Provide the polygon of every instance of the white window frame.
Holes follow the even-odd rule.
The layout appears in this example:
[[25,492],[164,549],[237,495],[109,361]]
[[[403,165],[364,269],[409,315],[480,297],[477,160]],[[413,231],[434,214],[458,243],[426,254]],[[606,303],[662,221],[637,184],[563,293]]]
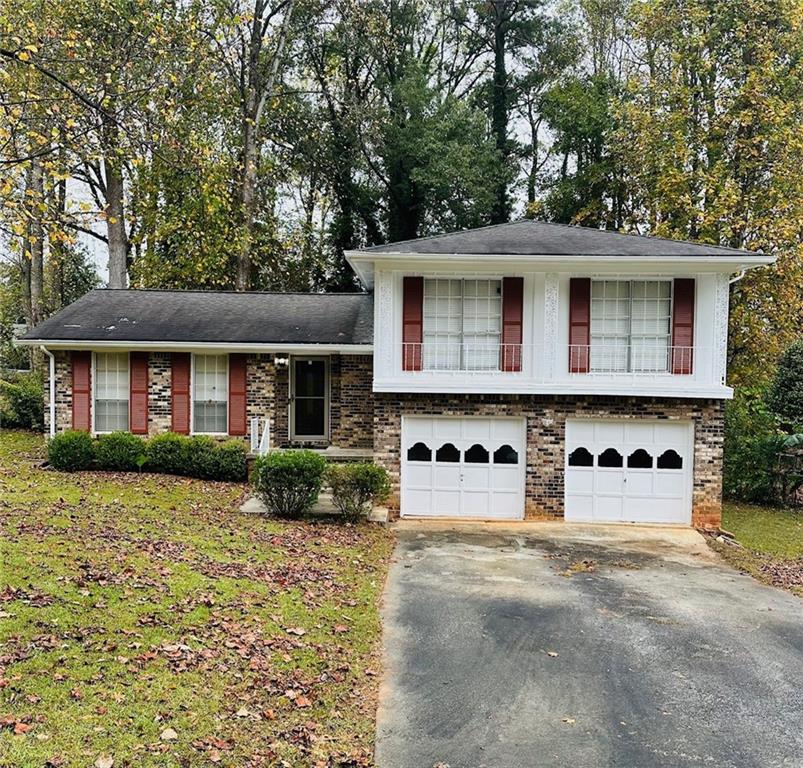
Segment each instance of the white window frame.
[[[612,277],[600,276],[592,279],[589,313],[590,313],[589,336],[590,345],[589,350],[589,369],[591,373],[609,372],[614,373],[628,373],[658,375],[671,375],[673,315],[674,309],[674,279],[670,277]],[[633,286],[638,283],[665,283],[669,285],[669,297],[657,299],[661,301],[667,300],[669,309],[667,318],[668,326],[666,334],[635,334],[637,337],[654,336],[665,336],[667,341],[666,348],[667,352],[665,368],[646,368],[642,367],[634,368],[632,359],[634,334],[633,330]],[[608,282],[619,283],[627,283],[629,287],[627,299],[628,305],[628,329],[626,335],[617,333],[606,334],[599,332],[595,334],[594,329],[593,307],[594,303],[593,289],[595,284]],[[615,369],[611,366],[599,368],[593,366],[594,340],[594,335],[601,336],[609,336],[618,340],[625,338],[626,364],[622,369]]]
[[[229,391],[230,373],[230,356],[226,353],[192,353],[191,358],[190,389],[190,435],[204,435],[216,437],[227,437],[229,434],[229,423],[230,419],[229,406],[230,395]],[[194,426],[195,404],[196,372],[196,357],[220,357],[225,356],[226,364],[225,378],[226,384],[226,395],[225,399],[226,407],[226,431],[222,432],[208,432],[196,431]]]
[[[290,356],[288,380],[289,406],[288,422],[290,442],[316,442],[329,441],[331,430],[331,361],[329,356],[311,356]],[[295,403],[296,399],[295,388],[295,365],[297,361],[311,361],[324,361],[325,378],[324,397],[324,435],[295,435]]]
[[[504,282],[501,276],[487,275],[468,277],[453,275],[425,275],[423,296],[424,308],[422,316],[422,369],[428,371],[457,371],[492,372],[501,370],[501,360],[503,329],[503,317],[504,305],[503,288]],[[480,283],[497,284],[499,308],[498,319],[498,349],[494,357],[494,365],[468,364],[466,357],[466,336],[475,338],[480,335],[490,337],[496,335],[490,332],[465,331],[465,321],[466,283]],[[460,310],[460,327],[458,331],[438,330],[438,315],[434,315],[435,327],[429,327],[429,333],[435,335],[444,335],[450,337],[445,343],[457,345],[458,357],[456,366],[451,365],[451,352],[447,347],[447,354],[441,355],[435,350],[436,365],[428,365],[427,344],[426,337],[428,332],[426,306],[428,282],[460,283],[459,293],[455,298],[459,298]],[[445,364],[437,363],[437,358],[445,358]],[[447,299],[452,300],[451,288]],[[481,362],[483,353],[479,351],[478,355]],[[448,327],[448,317],[443,317],[446,321]],[[484,319],[491,319],[490,315]]]
[[[127,350],[120,351],[111,350],[103,352],[97,352],[93,351],[91,357],[91,367],[90,386],[91,400],[90,404],[91,430],[92,435],[110,434],[114,431],[130,431],[131,423],[131,415],[130,408],[131,398],[130,383],[131,369],[130,352]],[[127,425],[125,430],[119,430],[99,431],[96,429],[97,395],[97,362],[98,355],[126,355],[128,364],[127,366],[128,374],[126,378],[127,384]]]

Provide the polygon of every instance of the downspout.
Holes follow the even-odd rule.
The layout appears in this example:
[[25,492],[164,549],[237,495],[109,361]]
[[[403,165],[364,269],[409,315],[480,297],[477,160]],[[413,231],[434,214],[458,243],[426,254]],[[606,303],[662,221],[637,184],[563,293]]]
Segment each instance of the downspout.
[[735,277],[729,279],[729,285],[731,285],[741,280],[745,275],[747,271],[746,269],[742,269]]
[[44,345],[40,345],[40,348],[44,354],[48,356],[49,360],[49,430],[51,439],[56,433],[56,410],[55,393],[56,389],[55,376],[55,355],[47,349]]

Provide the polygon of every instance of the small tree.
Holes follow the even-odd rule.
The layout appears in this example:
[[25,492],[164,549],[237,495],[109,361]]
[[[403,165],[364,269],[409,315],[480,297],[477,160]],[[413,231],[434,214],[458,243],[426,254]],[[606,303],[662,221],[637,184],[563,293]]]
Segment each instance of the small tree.
[[803,426],[803,338],[788,347],[780,358],[775,376],[770,386],[767,396],[768,406],[785,427]]

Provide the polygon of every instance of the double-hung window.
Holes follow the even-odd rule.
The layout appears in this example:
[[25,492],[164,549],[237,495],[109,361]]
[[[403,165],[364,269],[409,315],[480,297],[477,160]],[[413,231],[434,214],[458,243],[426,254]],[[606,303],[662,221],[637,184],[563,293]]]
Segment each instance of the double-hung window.
[[193,432],[203,434],[226,434],[228,430],[228,355],[193,355]]
[[590,366],[592,372],[666,372],[669,368],[671,336],[672,280],[593,280],[591,287],[591,343]]
[[100,433],[119,431],[127,431],[129,427],[129,387],[130,383],[129,364],[129,356],[127,352],[121,353],[95,353],[94,395],[94,431]]
[[423,369],[428,370],[466,370],[475,371],[498,370],[500,359],[502,300],[501,279],[470,279],[426,278],[424,282],[423,311]]

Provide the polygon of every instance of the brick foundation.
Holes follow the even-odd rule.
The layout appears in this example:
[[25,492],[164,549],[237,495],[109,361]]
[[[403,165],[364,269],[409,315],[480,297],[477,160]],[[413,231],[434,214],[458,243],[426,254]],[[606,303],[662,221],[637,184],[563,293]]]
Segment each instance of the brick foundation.
[[695,400],[659,398],[582,397],[398,394],[375,394],[374,422],[374,452],[376,461],[386,467],[392,478],[395,493],[389,503],[390,509],[397,514],[399,509],[401,415],[502,416],[525,417],[527,422],[527,461],[525,518],[562,518],[564,513],[564,451],[566,418],[576,417],[690,420],[694,425],[694,456],[692,522],[695,527],[715,527],[721,522],[722,452],[724,430],[722,402],[717,400]]

